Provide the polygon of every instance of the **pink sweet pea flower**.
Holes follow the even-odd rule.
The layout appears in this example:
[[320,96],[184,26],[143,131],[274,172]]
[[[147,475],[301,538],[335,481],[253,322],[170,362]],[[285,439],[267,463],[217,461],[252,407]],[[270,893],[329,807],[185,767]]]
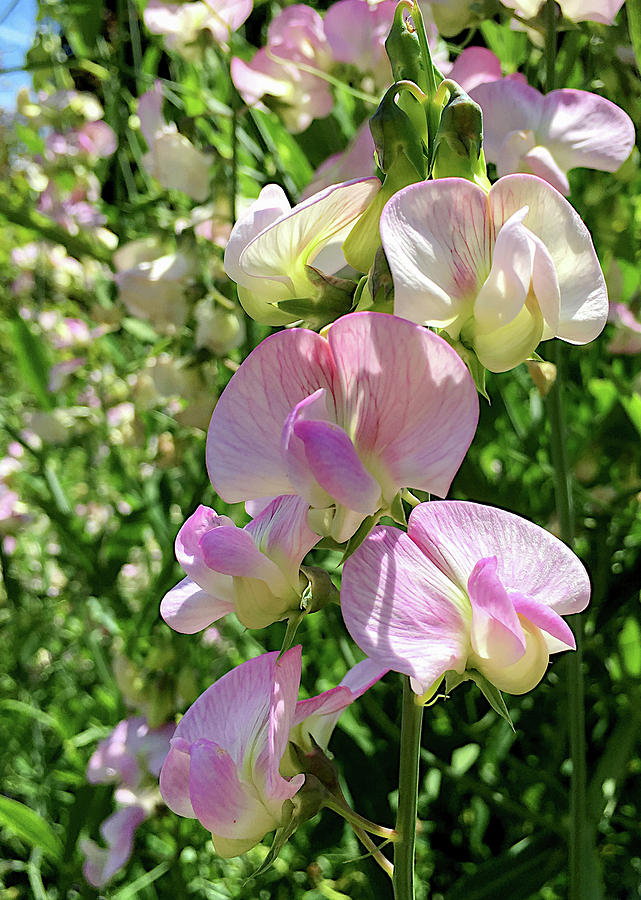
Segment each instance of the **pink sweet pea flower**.
[[[613,24],[616,15],[623,4],[623,0],[558,0],[561,9],[564,16],[575,22],[586,21],[593,21],[608,25]],[[540,10],[544,0],[502,0],[505,6],[515,10],[524,18],[534,18]]]
[[392,75],[389,60],[385,51],[385,41],[389,33],[394,16],[396,5],[395,0],[383,0],[371,6],[364,0],[340,0],[328,9],[324,21],[325,32],[335,61],[353,65],[363,74],[371,73],[377,88],[383,89],[392,83]]
[[299,571],[304,557],[320,538],[307,526],[307,504],[297,496],[282,496],[271,502],[244,528],[238,528],[227,516],[217,516],[214,510],[201,505],[181,528],[176,539],[176,556],[188,576],[164,596],[160,609],[162,617],[174,630],[184,633],[196,633],[234,610],[241,622],[248,628],[260,628],[282,619],[300,606],[301,590]]
[[[491,51],[482,47],[473,46],[465,48],[454,62],[447,77],[459,84],[465,91],[469,92],[480,85],[503,80],[501,65],[499,58]],[[508,80],[526,83],[525,76],[520,73],[513,73],[504,77]]]
[[509,79],[479,85],[471,91],[471,96],[483,109],[484,147],[487,160],[496,164],[499,176],[516,172],[527,172],[543,178],[565,195],[570,193],[567,172],[577,166],[615,172],[627,158],[634,147],[635,133],[633,123],[626,113],[607,99],[585,91],[569,89],[556,90],[544,95],[525,83]]
[[493,185],[489,193],[465,179],[449,178],[408,186],[392,197],[382,212],[380,228],[382,241],[392,273],[395,291],[395,313],[412,321],[442,328],[451,338],[471,347],[484,367],[495,372],[507,371],[528,358],[541,341],[555,336],[574,344],[584,344],[596,338],[605,325],[608,308],[607,293],[604,278],[587,228],[570,204],[545,181],[530,175],[508,175]]
[[276,325],[292,323],[301,317],[279,309],[277,303],[286,299],[315,297],[319,291],[310,278],[305,266],[312,265],[327,274],[335,274],[347,264],[340,247],[380,186],[379,179],[371,177],[332,186],[291,208],[283,189],[271,183],[262,189],[258,198],[234,226],[225,251],[224,262],[226,272],[238,285],[239,300],[248,314],[262,324]]
[[107,846],[103,848],[90,839],[80,841],[80,848],[85,856],[83,872],[86,879],[93,887],[102,887],[126,864],[132,854],[134,835],[137,828],[152,812],[156,804],[157,789],[144,784],[149,775],[158,777],[169,748],[176,727],[171,723],[154,729],[150,728],[145,718],[136,717],[121,721],[109,736],[100,743],[90,759],[87,770],[87,779],[91,784],[112,783],[117,786],[115,798],[120,807],[101,824],[100,833]]
[[474,503],[447,501],[418,505],[411,514],[407,534],[390,527],[377,527],[345,563],[342,585],[342,611],[347,628],[358,645],[377,663],[411,676],[414,691],[421,696],[429,693],[449,670],[462,675],[468,670],[477,670],[500,690],[515,694],[526,693],[542,679],[548,664],[549,654],[576,647],[572,632],[560,616],[581,612],[587,605],[590,593],[589,579],[583,565],[567,546],[540,527],[511,513]]
[[471,441],[477,424],[478,402],[472,380],[457,354],[439,337],[398,317],[365,311],[341,317],[326,330],[326,337],[304,329],[285,330],[267,338],[246,360],[232,378],[214,410],[207,440],[207,463],[214,490],[229,503],[297,493],[312,509],[308,517],[311,529],[341,542],[350,539],[365,518],[388,510],[400,488],[412,486],[444,497]]
[[282,11],[270,24],[266,46],[257,51],[249,64],[235,56],[231,63],[231,75],[235,86],[248,105],[254,105],[265,95],[273,97],[287,127],[295,133],[305,130],[314,118],[327,117],[333,106],[333,97],[328,83],[300,66],[326,71],[331,63],[331,51],[324,32],[323,21],[316,11],[303,4],[295,4]]
[[[200,696],[181,719],[160,776],[160,790],[167,805],[178,815],[197,819],[210,831],[216,852],[227,858],[242,854],[261,841],[266,834],[284,824],[291,814],[291,801],[303,785],[305,777],[299,770],[289,778],[281,776],[280,767],[294,728],[294,737],[309,734],[304,727],[305,719],[314,716],[309,728],[323,740],[328,739],[339,713],[387,670],[366,661],[353,678],[352,687],[341,686],[306,701],[297,702],[301,671],[301,648],[297,645],[280,656],[276,650],[250,660],[230,671]],[[329,720],[329,728],[319,724],[325,715]]]
[[303,200],[339,182],[373,176],[376,168],[374,157],[375,147],[367,119],[357,131],[343,152],[334,154],[324,161],[315,171],[312,182],[304,189],[302,196]]
[[628,306],[619,302],[611,302],[607,320],[615,325],[616,331],[606,347],[607,352],[615,354],[634,355],[641,353],[641,325]]

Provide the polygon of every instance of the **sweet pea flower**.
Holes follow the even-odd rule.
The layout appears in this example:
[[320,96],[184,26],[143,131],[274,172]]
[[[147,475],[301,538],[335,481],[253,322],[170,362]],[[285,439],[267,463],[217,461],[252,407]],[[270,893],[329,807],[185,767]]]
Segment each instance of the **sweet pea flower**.
[[312,266],[327,274],[334,274],[346,265],[340,246],[381,185],[378,178],[370,177],[329,187],[292,208],[282,188],[271,183],[262,189],[258,198],[235,224],[225,251],[224,264],[226,272],[238,285],[239,300],[248,314],[262,324],[274,325],[289,324],[301,317],[277,308],[279,301],[297,298],[314,298],[320,290],[311,280],[306,266]]
[[[350,682],[305,701],[296,702],[301,674],[301,648],[297,645],[280,656],[274,651],[249,660],[226,674],[199,697],[181,719],[160,776],[160,790],[167,805],[178,815],[198,819],[211,833],[216,853],[227,858],[242,854],[261,841],[267,833],[287,823],[292,814],[292,800],[303,785],[306,776],[300,772],[284,778],[279,770],[290,740],[309,740],[305,722],[311,719],[309,728],[323,741],[328,740],[338,715],[387,671],[366,660],[354,668]],[[288,767],[293,756],[288,754]]]
[[218,44],[225,47],[231,32],[237,30],[247,19],[253,7],[253,0],[209,0],[179,3],[168,3],[161,0],[149,0],[143,14],[143,18],[146,26],[152,34],[161,34],[165,36],[165,44],[170,49],[175,50],[189,58],[194,54],[190,45],[196,41],[201,31],[207,30]]
[[[456,82],[468,93],[480,85],[503,80],[501,63],[497,55],[486,48],[474,46],[465,48],[456,59],[449,72],[448,78]],[[526,77],[520,73],[512,73],[505,76],[506,80],[526,83]],[[485,138],[485,119],[484,121],[484,142]]]
[[605,325],[608,309],[607,292],[603,275],[587,228],[570,204],[545,181],[530,175],[508,175],[496,182],[487,194],[482,188],[464,179],[448,178],[409,186],[392,197],[382,213],[380,228],[382,241],[394,281],[395,313],[412,321],[442,328],[450,338],[472,348],[483,366],[496,373],[509,370],[529,357],[541,341],[555,336],[574,344],[584,344],[596,338]]
[[608,321],[614,325],[616,330],[606,347],[607,352],[614,354],[633,355],[641,353],[641,323],[626,304],[619,302],[611,302],[608,317]]
[[282,496],[271,502],[244,528],[238,528],[228,516],[218,516],[213,509],[201,505],[180,529],[175,542],[176,557],[188,576],[164,596],[160,608],[162,617],[174,630],[190,634],[200,631],[226,614],[235,611],[240,621],[248,628],[260,628],[282,619],[300,606],[301,590],[299,571],[304,557],[320,539],[307,526],[307,504],[297,496]]
[[627,158],[634,147],[635,133],[632,121],[624,111],[607,99],[586,91],[567,89],[556,90],[544,95],[527,84],[509,78],[476,86],[470,95],[483,108],[484,148],[487,160],[496,164],[498,176],[518,172],[527,172],[543,178],[566,196],[570,193],[567,172],[577,166],[615,172]]
[[253,106],[266,95],[272,97],[279,113],[290,130],[297,133],[306,129],[313,119],[328,116],[333,106],[333,97],[328,83],[303,67],[325,71],[331,66],[331,51],[324,32],[323,21],[317,12],[304,4],[294,4],[280,12],[270,24],[266,47],[259,49],[249,63],[237,57],[233,58],[231,64],[231,78],[246,104]]
[[136,828],[152,813],[157,801],[157,788],[150,788],[148,776],[158,777],[176,727],[168,723],[152,730],[144,717],[135,717],[121,721],[107,738],[102,741],[90,759],[87,770],[87,780],[92,784],[104,783],[116,785],[115,798],[119,808],[100,825],[100,834],[107,846],[101,847],[91,840],[81,840],[80,846],[85,858],[83,872],[87,881],[94,887],[102,887],[125,865],[131,856]]
[[561,616],[581,612],[589,602],[590,583],[583,565],[567,546],[540,527],[512,513],[470,502],[447,501],[419,504],[410,515],[407,534],[390,527],[377,527],[345,563],[342,585],[342,610],[347,629],[361,649],[380,664],[411,677],[413,690],[427,700],[447,671],[460,675],[476,670],[500,690],[519,695],[532,689],[545,674],[550,654],[575,647],[574,636]]
[[356,132],[344,151],[328,157],[315,171],[312,182],[303,190],[302,199],[304,200],[336,183],[375,175],[376,166],[374,156],[375,147],[367,119]]
[[350,539],[365,518],[389,509],[400,488],[412,486],[444,497],[471,441],[478,418],[478,401],[471,378],[457,354],[440,337],[405,320],[380,313],[362,312],[341,317],[326,330],[326,337],[301,328],[272,334],[257,347],[233,376],[214,409],[207,440],[207,465],[214,490],[229,503],[297,493],[311,509],[309,520],[311,529],[341,542]]
[[[619,10],[623,4],[623,0],[557,0],[564,16],[574,22],[587,21],[593,21],[608,25],[612,25]],[[504,5],[518,12],[521,17],[528,19],[535,17],[539,12],[545,0],[502,0]]]
[[149,150],[142,160],[143,166],[150,175],[158,180],[163,187],[182,191],[198,202],[202,202],[210,196],[210,182],[209,171],[214,157],[200,151],[183,135],[178,132],[175,123],[166,123],[162,116],[162,84],[157,80],[154,87],[140,97],[138,103],[138,113],[141,129]]
[[364,0],[339,0],[327,10],[324,21],[324,28],[334,61],[352,65],[362,73],[371,73],[376,88],[383,89],[392,83],[392,75],[389,60],[385,51],[385,41],[390,31],[396,7],[396,0],[383,0],[371,6]]

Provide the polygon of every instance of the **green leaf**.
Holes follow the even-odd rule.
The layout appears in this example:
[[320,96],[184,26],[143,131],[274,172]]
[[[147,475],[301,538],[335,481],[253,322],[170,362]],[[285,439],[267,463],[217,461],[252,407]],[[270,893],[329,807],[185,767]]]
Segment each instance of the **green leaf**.
[[249,111],[252,118],[270,151],[274,156],[274,160],[284,181],[295,188],[297,194],[311,181],[313,172],[311,166],[296,140],[286,131],[278,118],[274,113],[268,112],[252,107]]
[[60,862],[62,855],[62,844],[49,824],[36,812],[18,801],[0,795],[0,824],[31,845],[40,848],[53,862]]
[[154,343],[158,338],[157,334],[150,324],[144,321],[130,317],[124,317],[122,320],[122,326],[124,330],[140,341],[148,343]]
[[35,396],[41,408],[50,411],[54,405],[52,397],[47,388],[49,365],[45,348],[43,342],[36,336],[27,323],[16,315],[10,320],[9,324],[12,341],[13,349],[20,372],[24,381]]
[[641,434],[641,395],[635,393],[628,396],[620,396],[621,403],[624,409],[637,431]]
[[479,672],[476,670],[469,670],[469,678],[477,685],[493,709],[509,724],[514,732],[515,729],[505,702],[500,691]]
[[641,0],[627,0],[626,9],[630,39],[635,55],[637,62],[637,66],[641,71]]

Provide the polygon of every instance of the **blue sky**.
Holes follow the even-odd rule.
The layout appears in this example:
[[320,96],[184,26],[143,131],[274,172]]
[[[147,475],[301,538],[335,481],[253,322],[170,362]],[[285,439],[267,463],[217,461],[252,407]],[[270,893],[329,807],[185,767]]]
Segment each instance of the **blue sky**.
[[[37,0],[0,0],[0,69],[23,65],[25,55],[32,42],[36,26]],[[20,87],[30,84],[29,73],[19,72],[12,74],[0,74],[0,108],[11,109],[15,108],[15,96]]]

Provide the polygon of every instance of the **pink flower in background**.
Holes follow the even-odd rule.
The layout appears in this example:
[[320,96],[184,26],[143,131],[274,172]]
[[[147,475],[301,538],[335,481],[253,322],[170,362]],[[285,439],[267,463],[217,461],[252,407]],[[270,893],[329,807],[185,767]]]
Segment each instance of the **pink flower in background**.
[[304,557],[320,538],[307,525],[307,505],[300,497],[284,496],[272,501],[244,528],[239,528],[226,516],[218,516],[213,509],[201,505],[181,528],[176,539],[176,557],[188,576],[164,596],[160,608],[163,619],[175,630],[184,633],[196,633],[233,610],[246,627],[259,628],[285,617],[300,605],[301,589],[299,571]]
[[89,761],[86,779],[92,784],[105,783],[117,785],[114,796],[120,807],[101,824],[100,833],[107,846],[101,847],[91,840],[81,840],[80,846],[85,858],[83,871],[87,881],[95,887],[102,887],[126,864],[132,853],[135,830],[153,811],[157,801],[157,790],[150,782],[149,775],[157,777],[169,750],[169,744],[175,730],[174,724],[167,724],[152,730],[142,716],[121,721],[109,736],[101,742]]
[[171,3],[160,0],[149,0],[143,14],[145,24],[151,33],[164,35],[166,46],[192,58],[194,49],[188,46],[194,43],[203,29],[209,31],[215,41],[222,46],[226,45],[232,31],[237,30],[245,21],[251,12],[253,5],[252,0],[196,0],[195,2]]
[[461,675],[473,668],[501,690],[515,694],[526,693],[542,679],[551,653],[576,648],[572,632],[561,616],[579,612],[586,607],[590,594],[589,579],[581,562],[566,545],[540,527],[511,513],[474,503],[447,501],[419,505],[411,512],[407,534],[390,527],[377,527],[345,563],[342,584],[342,610],[347,629],[364,652],[382,665],[411,676],[413,689],[419,695],[427,694],[449,670]]
[[[613,24],[616,15],[623,4],[623,0],[559,0],[559,5],[564,16],[576,22],[583,21],[593,21],[608,25]],[[505,6],[515,10],[524,18],[532,18],[537,15],[543,4],[544,0],[502,0]]]
[[312,182],[304,189],[302,196],[303,200],[337,183],[355,179],[359,179],[374,175],[376,167],[374,156],[374,143],[369,126],[369,120],[366,120],[359,128],[344,151],[331,156],[321,164],[315,172]]
[[516,172],[528,172],[545,179],[565,195],[570,193],[567,172],[577,166],[612,172],[616,171],[630,154],[634,145],[635,133],[632,121],[624,111],[603,97],[584,91],[568,89],[555,90],[545,95],[526,84],[512,79],[503,79],[475,87],[470,94],[483,110],[484,148],[487,160],[496,164],[499,176]]
[[85,154],[94,158],[102,158],[112,155],[117,147],[117,138],[112,128],[105,121],[95,121],[86,123],[81,127],[65,133],[53,132],[46,139],[46,153],[49,158],[57,156],[76,156]]
[[530,175],[508,175],[493,185],[489,193],[465,179],[449,178],[413,185],[395,194],[384,208],[379,229],[395,285],[395,313],[412,321],[443,328],[452,339],[472,348],[485,368],[495,372],[508,371],[531,355],[541,341],[555,336],[574,344],[584,344],[596,338],[605,325],[608,307],[606,286],[589,232],[571,205],[545,181]]
[[279,657],[278,652],[271,652],[247,661],[229,672],[200,696],[180,721],[160,777],[160,790],[167,805],[178,815],[197,819],[211,832],[215,850],[223,857],[239,856],[261,841],[266,834],[284,824],[292,809],[285,802],[295,797],[306,777],[300,773],[284,778],[279,770],[290,740],[309,740],[305,721],[310,720],[310,730],[325,747],[340,712],[384,674],[386,669],[366,661],[354,669],[349,685],[340,686],[308,700],[297,702],[301,671],[301,648],[297,645]]
[[607,344],[606,349],[609,353],[631,355],[641,353],[641,324],[627,305],[619,302],[615,303],[611,302],[607,321],[614,324],[616,329],[613,336]]
[[[482,84],[503,80],[501,63],[497,55],[485,48],[474,46],[465,48],[456,59],[451,68],[447,77],[456,82],[468,92]],[[513,73],[504,77],[508,80],[526,83],[526,77],[520,73]]]
[[267,95],[273,98],[288,128],[295,133],[305,130],[313,119],[326,117],[333,107],[333,98],[328,82],[298,66],[299,63],[325,72],[331,64],[331,53],[323,28],[323,21],[316,11],[302,4],[296,4],[283,10],[270,24],[266,47],[259,49],[249,63],[235,56],[231,63],[231,73],[234,84],[246,103],[251,106]]
[[364,178],[359,180],[331,186],[292,208],[283,190],[277,185],[268,185],[262,189],[258,198],[234,226],[225,251],[224,262],[226,272],[238,285],[239,300],[248,314],[262,324],[278,325],[296,322],[301,316],[278,309],[278,302],[289,299],[316,297],[319,289],[310,279],[306,266],[310,265],[326,274],[334,274],[347,265],[340,247],[380,186],[378,178]]
[[471,441],[477,424],[478,400],[471,378],[459,357],[441,338],[400,318],[363,311],[340,318],[327,329],[326,338],[305,329],[285,330],[269,337],[253,351],[232,378],[214,409],[207,442],[207,466],[215,491],[229,503],[297,493],[311,507],[310,528],[342,542],[350,538],[365,518],[387,510],[401,487],[416,487],[444,497]]
[[213,159],[211,155],[200,151],[183,135],[178,132],[175,123],[166,123],[162,115],[162,83],[157,80],[154,87],[140,97],[138,103],[138,112],[141,130],[147,144],[149,152],[143,157],[142,163],[147,172],[165,188],[182,191],[198,202],[203,202],[210,196],[210,169]]
[[395,0],[383,0],[371,6],[364,0],[339,0],[327,9],[324,20],[324,28],[334,61],[354,65],[362,74],[371,74],[378,89],[383,89],[392,83],[392,73],[384,44],[390,30],[396,6]]

